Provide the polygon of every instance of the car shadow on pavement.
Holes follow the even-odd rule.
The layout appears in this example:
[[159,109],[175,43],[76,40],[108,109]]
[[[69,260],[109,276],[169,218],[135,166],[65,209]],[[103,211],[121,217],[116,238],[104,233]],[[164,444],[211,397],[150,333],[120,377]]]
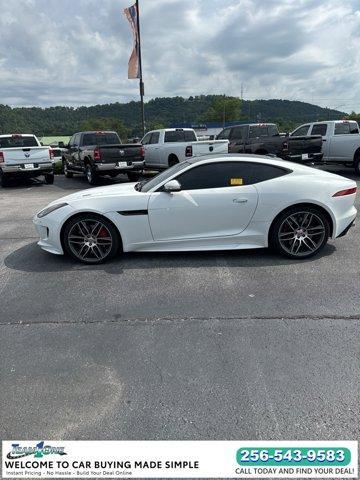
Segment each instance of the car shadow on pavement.
[[42,251],[34,241],[12,252],[4,260],[5,266],[14,270],[26,272],[61,272],[85,270],[90,271],[103,271],[107,273],[117,275],[127,270],[148,269],[185,268],[207,268],[211,267],[242,268],[251,268],[255,267],[290,265],[315,262],[324,257],[332,255],[336,250],[335,244],[327,244],[321,253],[307,260],[294,260],[285,258],[276,254],[269,249],[233,250],[226,251],[151,253],[125,253],[104,264],[96,265],[87,265],[77,262],[66,256],[55,255]]

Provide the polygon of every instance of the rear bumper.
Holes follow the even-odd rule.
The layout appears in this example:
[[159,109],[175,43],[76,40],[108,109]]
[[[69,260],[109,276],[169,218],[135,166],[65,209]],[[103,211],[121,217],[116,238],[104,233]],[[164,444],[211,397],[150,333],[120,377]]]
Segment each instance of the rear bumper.
[[0,165],[1,170],[4,174],[8,174],[20,176],[29,176],[31,177],[48,173],[54,173],[54,164],[51,162],[47,162],[45,163],[35,163],[33,168],[25,169],[24,164],[18,164],[10,165],[4,164]]
[[355,224],[355,220],[352,220],[349,224],[337,237],[338,238],[342,237],[346,235],[352,226],[353,227]]
[[128,161],[124,160],[124,162],[119,162],[121,163],[125,163],[128,165],[124,166],[118,166],[118,162],[114,163],[95,163],[94,166],[95,168],[99,173],[104,172],[109,172],[134,171],[141,170],[143,169],[145,165],[145,161],[144,160],[140,161]]
[[302,154],[283,154],[282,157],[286,160],[295,162],[300,163],[324,163],[323,158],[323,154],[324,153],[320,152],[318,153],[314,153],[304,154],[308,156],[304,159]]

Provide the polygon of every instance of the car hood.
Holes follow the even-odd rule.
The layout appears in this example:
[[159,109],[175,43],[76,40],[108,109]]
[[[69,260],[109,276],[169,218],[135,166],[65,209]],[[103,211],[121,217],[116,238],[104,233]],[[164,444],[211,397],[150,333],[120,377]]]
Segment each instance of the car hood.
[[58,199],[51,203],[50,205],[57,204],[62,202],[71,204],[77,201],[102,197],[121,196],[140,196],[145,194],[137,191],[134,187],[136,183],[124,183],[122,184],[117,184],[113,185],[94,188],[91,188],[76,192]]

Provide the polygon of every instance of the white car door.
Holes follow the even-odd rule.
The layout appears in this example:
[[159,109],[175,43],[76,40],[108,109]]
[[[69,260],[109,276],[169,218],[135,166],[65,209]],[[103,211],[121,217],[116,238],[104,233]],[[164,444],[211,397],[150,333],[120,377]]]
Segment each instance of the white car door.
[[329,158],[330,141],[331,135],[331,125],[325,122],[321,123],[317,123],[313,124],[309,133],[309,135],[321,135],[322,137],[322,153],[324,154],[324,158],[330,159]]
[[151,230],[155,241],[220,237],[240,234],[248,225],[256,209],[258,201],[258,194],[255,186],[246,184],[245,162],[214,162],[196,166],[179,175],[176,179],[181,183],[182,191],[170,193],[162,191],[153,192],[149,200],[148,211]]
[[154,166],[161,166],[161,152],[159,142],[160,132],[152,132],[150,137],[149,142],[146,146],[146,164]]

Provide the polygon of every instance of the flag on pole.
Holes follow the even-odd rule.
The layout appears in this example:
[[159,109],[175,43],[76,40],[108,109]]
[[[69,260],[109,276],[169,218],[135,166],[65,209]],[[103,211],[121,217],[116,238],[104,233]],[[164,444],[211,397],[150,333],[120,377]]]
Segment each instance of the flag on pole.
[[138,23],[137,19],[138,15],[137,6],[136,4],[124,9],[124,13],[129,22],[130,23],[133,35],[133,49],[129,60],[128,67],[128,79],[135,79],[140,78],[139,52],[139,38]]

